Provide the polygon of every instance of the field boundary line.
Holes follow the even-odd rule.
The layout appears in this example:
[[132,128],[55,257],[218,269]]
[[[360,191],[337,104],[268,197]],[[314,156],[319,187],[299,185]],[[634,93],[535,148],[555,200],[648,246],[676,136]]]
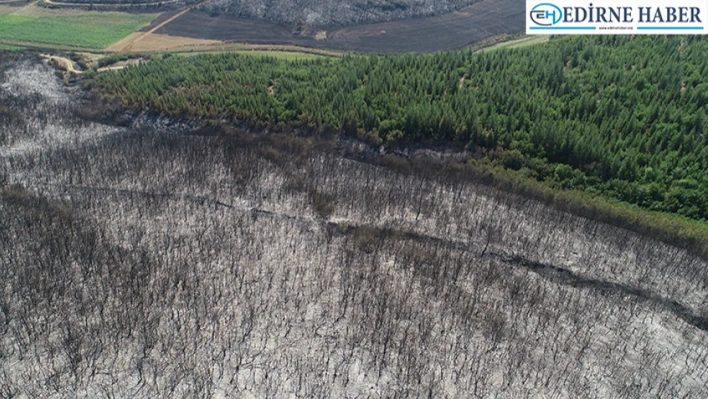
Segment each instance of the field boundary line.
[[183,10],[164,21],[160,23],[148,31],[144,32],[133,40],[118,52],[121,53],[126,53],[130,51],[134,48],[135,44],[143,39],[149,35],[153,33],[187,13],[193,9],[209,2],[211,0],[206,0],[193,6],[187,8]]

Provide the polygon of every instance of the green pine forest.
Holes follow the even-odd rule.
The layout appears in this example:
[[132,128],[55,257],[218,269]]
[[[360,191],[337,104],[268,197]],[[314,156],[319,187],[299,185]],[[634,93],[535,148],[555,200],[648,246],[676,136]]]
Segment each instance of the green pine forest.
[[470,50],[423,55],[348,55],[343,58],[291,61],[234,54],[215,54],[190,57],[164,56],[142,65],[97,76],[95,81],[105,94],[121,99],[123,106],[172,115],[187,115],[261,123],[324,127],[354,135],[376,145],[427,144],[463,145],[478,153],[486,164],[502,167],[521,177],[538,181],[554,189],[572,190],[632,204],[643,209],[677,214],[696,221],[708,221],[708,50],[708,41],[696,36],[583,36],[579,37],[555,37],[543,45],[478,53]]

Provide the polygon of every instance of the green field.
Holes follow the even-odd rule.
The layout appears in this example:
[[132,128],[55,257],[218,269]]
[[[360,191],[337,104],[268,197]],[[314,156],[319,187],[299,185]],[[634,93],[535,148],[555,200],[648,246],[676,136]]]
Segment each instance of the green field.
[[20,47],[9,45],[7,45],[0,43],[0,50],[4,50],[15,51],[23,49]]
[[69,15],[63,14],[38,16],[18,15],[0,15],[0,42],[12,43],[70,47],[80,49],[102,49],[126,36],[155,18],[159,14],[132,14],[112,12],[82,12],[81,15]]

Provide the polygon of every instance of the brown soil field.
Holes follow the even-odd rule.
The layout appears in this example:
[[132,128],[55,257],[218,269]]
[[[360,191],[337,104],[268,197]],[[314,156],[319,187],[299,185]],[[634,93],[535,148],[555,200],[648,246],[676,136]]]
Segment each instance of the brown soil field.
[[118,51],[124,53],[134,51],[141,51],[136,49],[142,47],[139,43],[159,29],[163,26],[170,23],[172,21],[189,12],[189,8],[176,13],[172,13],[167,17],[160,16],[161,22],[156,23],[152,22],[149,26],[152,27],[144,31],[142,29],[133,33],[125,38],[107,48],[108,51]]
[[119,41],[106,48],[106,51],[113,52],[119,52],[121,51],[147,34],[146,32],[136,31],[125,37]]
[[192,11],[163,26],[156,33],[195,38],[266,44],[290,44],[309,47],[321,47],[347,51],[388,52],[400,53],[409,52],[431,52],[443,50],[463,48],[497,35],[520,33],[524,30],[524,3],[520,0],[485,0],[456,12],[437,16],[332,29],[327,32],[327,40],[316,40],[311,36],[293,36],[289,28],[266,21],[226,16],[211,17],[208,13]]
[[135,32],[120,42],[108,48],[108,51],[120,52],[125,50],[127,45],[130,52],[149,52],[171,50],[177,50],[181,48],[187,48],[199,50],[207,50],[210,48],[205,46],[210,46],[222,44],[221,41],[172,36],[168,35],[151,33]]

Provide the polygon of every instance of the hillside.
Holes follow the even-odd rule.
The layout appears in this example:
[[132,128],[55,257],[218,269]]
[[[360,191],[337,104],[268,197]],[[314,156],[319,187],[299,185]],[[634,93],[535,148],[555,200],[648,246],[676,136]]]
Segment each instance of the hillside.
[[[0,46],[82,51],[133,52],[158,52],[169,50],[184,52],[225,51],[263,46],[294,46],[307,52],[322,50],[391,53],[429,52],[465,48],[482,42],[489,43],[523,31],[524,21],[523,5],[517,0],[488,0],[472,2],[455,11],[430,14],[414,12],[415,7],[397,6],[400,12],[383,7],[382,13],[374,12],[358,15],[367,8],[360,4],[350,13],[333,12],[337,20],[329,25],[307,25],[298,15],[303,9],[284,12],[273,3],[267,3],[273,13],[261,16],[250,13],[227,12],[209,2],[160,1],[145,3],[110,1],[72,0],[45,6],[43,2],[28,2],[4,3],[0,8]],[[343,2],[313,3],[313,7],[345,7]],[[278,15],[295,18],[295,22],[284,22]],[[435,2],[434,9],[445,2]],[[244,7],[250,7],[253,3],[244,3]]]
[[517,0],[488,0],[478,2],[454,12],[425,17],[393,20],[393,21],[330,27],[314,27],[295,24],[284,24],[257,18],[197,11],[188,12],[155,32],[162,35],[178,36],[196,39],[221,40],[229,42],[294,45],[312,48],[323,48],[346,51],[388,53],[432,52],[465,48],[482,42],[524,32],[524,16],[523,5]]
[[253,18],[260,18],[279,23],[291,25],[296,24],[316,26],[347,25],[403,19],[421,16],[428,16],[452,11],[482,0],[214,0],[207,3],[205,9],[213,11],[222,11],[232,15]]
[[[445,398],[504,397],[632,398],[646,397],[702,399],[708,396],[708,263],[687,252],[643,235],[573,215],[532,200],[474,183],[455,162],[457,155],[419,151],[410,158],[381,155],[355,140],[258,133],[142,114],[125,116],[122,128],[79,118],[87,106],[77,89],[64,86],[51,68],[31,57],[12,61],[0,53],[0,282],[0,396],[9,397],[56,398],[355,398]],[[162,87],[146,73],[177,66],[155,61],[149,68],[133,68],[115,76],[142,74],[141,88]],[[194,91],[196,86],[180,85],[174,74],[164,74],[174,81],[167,91]],[[245,66],[240,58],[223,56],[230,68]],[[269,60],[272,65],[307,76],[301,69]],[[281,75],[275,90],[291,86]],[[222,87],[237,88],[237,80],[224,80]],[[166,107],[178,97],[159,97]],[[251,86],[245,75],[240,87]]]
[[252,58],[226,54],[188,58],[165,58],[140,67],[100,77],[96,83],[127,107],[171,115],[190,115],[208,118],[223,118],[260,124],[300,126],[328,129],[363,139],[375,145],[454,144],[474,152],[479,165],[502,166],[522,177],[539,181],[554,189],[580,191],[587,195],[622,201],[647,210],[677,214],[704,223],[708,217],[708,138],[703,134],[708,122],[708,105],[703,78],[706,72],[705,54],[708,42],[698,37],[559,37],[541,46],[479,54],[468,51],[425,55],[353,56],[338,60],[320,60],[307,63],[289,63],[268,58]]

